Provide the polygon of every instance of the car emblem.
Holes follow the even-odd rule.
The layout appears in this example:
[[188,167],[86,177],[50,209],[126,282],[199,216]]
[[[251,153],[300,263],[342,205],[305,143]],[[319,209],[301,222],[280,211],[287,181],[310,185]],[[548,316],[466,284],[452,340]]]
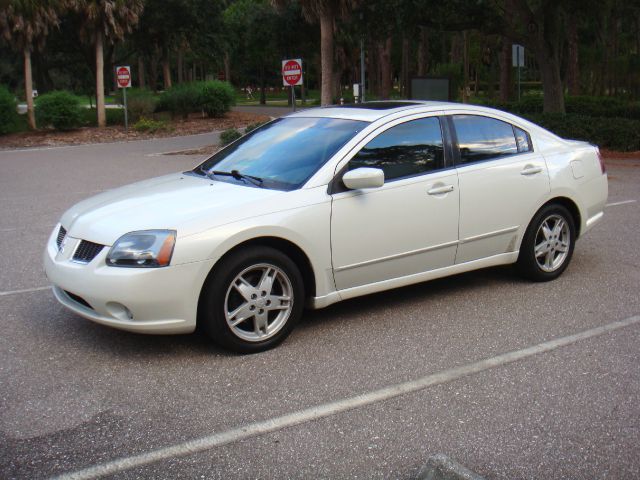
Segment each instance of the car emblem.
[[61,243],[61,244],[59,248],[59,253],[64,253],[64,250],[67,242],[67,238],[64,238]]

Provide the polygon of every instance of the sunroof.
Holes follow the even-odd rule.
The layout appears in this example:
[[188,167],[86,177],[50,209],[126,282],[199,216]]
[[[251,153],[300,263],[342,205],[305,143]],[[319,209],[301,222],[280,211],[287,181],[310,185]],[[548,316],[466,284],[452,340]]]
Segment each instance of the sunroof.
[[395,102],[377,102],[354,104],[348,104],[336,106],[342,108],[353,108],[373,110],[387,110],[391,109],[404,107],[408,106],[419,105],[419,102],[401,101]]

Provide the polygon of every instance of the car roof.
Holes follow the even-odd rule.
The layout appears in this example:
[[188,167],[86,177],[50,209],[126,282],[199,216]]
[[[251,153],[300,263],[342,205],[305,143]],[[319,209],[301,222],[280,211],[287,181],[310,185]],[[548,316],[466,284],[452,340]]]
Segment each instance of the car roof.
[[373,122],[381,118],[402,112],[409,112],[413,110],[418,110],[423,112],[455,109],[456,110],[468,110],[477,112],[496,113],[496,110],[478,105],[449,102],[432,101],[404,100],[402,101],[377,101],[360,104],[336,105],[306,109],[287,115],[289,117],[337,118]]

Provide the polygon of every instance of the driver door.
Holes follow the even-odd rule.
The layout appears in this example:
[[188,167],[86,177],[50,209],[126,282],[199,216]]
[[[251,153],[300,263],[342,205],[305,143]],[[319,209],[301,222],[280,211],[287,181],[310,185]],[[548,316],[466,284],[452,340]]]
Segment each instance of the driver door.
[[459,197],[457,172],[447,166],[440,119],[436,116],[407,120],[399,120],[370,140],[350,160],[347,168],[371,167],[383,169],[386,181],[382,187],[358,190],[342,189],[332,194],[331,239],[333,269],[337,289],[342,290],[454,265],[458,239]]

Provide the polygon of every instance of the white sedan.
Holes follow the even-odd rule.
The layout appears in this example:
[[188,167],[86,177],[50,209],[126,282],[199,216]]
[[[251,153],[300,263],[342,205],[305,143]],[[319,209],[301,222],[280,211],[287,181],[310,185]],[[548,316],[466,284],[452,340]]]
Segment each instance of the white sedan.
[[342,300],[480,268],[515,263],[522,274],[535,281],[554,280],[568,267],[576,240],[602,219],[608,191],[607,176],[597,147],[578,141],[565,140],[521,118],[486,108],[448,102],[381,102],[306,110],[272,121],[221,150],[192,170],[159,177],[99,194],[68,209],[52,233],[44,254],[45,269],[57,299],[68,309],[98,323],[130,331],[163,334],[190,333],[199,325],[220,345],[239,352],[255,352],[275,346],[288,336],[306,307],[321,308]]

